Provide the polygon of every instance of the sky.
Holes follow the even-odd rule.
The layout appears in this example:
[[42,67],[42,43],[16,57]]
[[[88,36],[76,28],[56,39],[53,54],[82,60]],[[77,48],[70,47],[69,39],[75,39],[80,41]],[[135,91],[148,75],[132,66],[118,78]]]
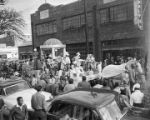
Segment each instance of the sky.
[[48,3],[49,3],[55,6],[62,4],[67,4],[78,0],[9,0],[8,0],[7,4],[4,7],[12,8],[21,13],[21,14],[25,20],[25,21],[27,25],[25,29],[24,28],[24,33],[27,34],[31,34],[31,27],[30,22],[31,24],[30,19],[30,14],[35,12],[41,4],[45,3],[45,1]]

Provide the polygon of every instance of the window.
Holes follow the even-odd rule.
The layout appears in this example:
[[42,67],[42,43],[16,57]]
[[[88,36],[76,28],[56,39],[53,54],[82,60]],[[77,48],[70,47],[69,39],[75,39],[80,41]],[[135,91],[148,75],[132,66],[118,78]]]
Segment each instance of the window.
[[100,11],[100,23],[104,24],[102,23],[108,23],[109,21],[108,9],[103,9],[101,10]]
[[[82,15],[72,16],[74,17],[64,18],[63,21],[63,30],[69,29],[72,28],[77,28],[82,27],[85,23],[85,19],[84,14],[80,14]],[[91,12],[87,14],[87,21],[89,26],[92,26],[92,22],[93,24],[92,20],[93,16],[92,18],[92,12]]]
[[100,23],[102,24],[110,22],[117,22],[129,20],[132,20],[134,15],[133,14],[133,5],[130,3],[126,3],[126,4],[114,6],[109,8],[103,9],[100,10]]
[[121,111],[116,102],[117,101],[113,101],[113,102],[106,106],[105,106],[99,110],[99,111],[101,115],[104,120],[116,120],[117,118],[117,120],[121,119],[123,115],[122,115]]
[[60,117],[61,118],[66,116],[66,115],[70,117],[74,116],[73,115],[73,105],[71,105],[71,104],[59,101],[57,102],[55,102],[52,106],[49,112],[49,113]]
[[80,27],[80,16],[76,16],[72,17],[63,19],[63,30],[69,29],[72,28],[76,28]]
[[110,9],[110,17],[111,21],[116,21],[114,22],[118,21],[122,21],[127,20],[127,7],[125,6],[116,6],[111,8]]
[[60,120],[65,117],[67,116],[68,117],[72,119],[70,120],[98,120],[98,115],[96,111],[92,110],[91,109],[76,105],[72,105],[72,104],[59,101],[57,102],[55,102],[52,106],[49,112],[51,114],[54,116],[57,116]]
[[0,89],[0,95],[5,95],[5,93],[3,89]]
[[80,22],[81,26],[85,25],[85,21],[83,13],[80,17]]
[[87,21],[89,27],[90,25],[90,28],[93,24],[93,16],[92,12],[88,13],[87,14]]
[[21,82],[19,83],[5,88],[5,91],[8,96],[9,95],[13,94],[19,91],[29,89],[30,88],[28,84],[25,82]]
[[36,26],[37,31],[37,35],[41,35],[48,34],[56,33],[57,32],[57,28],[56,21],[51,22],[42,24]]
[[91,110],[91,109],[76,105],[74,108],[74,111],[73,118],[79,120],[97,120],[98,118],[98,114],[95,112]]

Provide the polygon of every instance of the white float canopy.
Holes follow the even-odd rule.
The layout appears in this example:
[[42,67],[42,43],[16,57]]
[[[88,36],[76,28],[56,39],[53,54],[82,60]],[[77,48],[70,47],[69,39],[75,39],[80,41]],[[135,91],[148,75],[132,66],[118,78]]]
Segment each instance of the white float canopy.
[[55,38],[51,38],[47,40],[46,40],[43,45],[40,46],[41,52],[41,56],[43,54],[43,50],[46,49],[52,49],[52,53],[50,54],[52,54],[52,58],[56,58],[55,53],[55,49],[63,48],[61,49],[63,49],[62,53],[63,51],[63,57],[65,55],[66,49],[66,45],[65,45],[59,40]]
[[67,46],[65,45],[59,40],[55,38],[51,38],[47,40],[46,40],[43,45],[40,46],[40,48],[65,48]]
[[104,68],[102,71],[102,78],[110,78],[115,77],[119,75],[124,72],[125,72],[125,68],[126,64],[121,64],[123,65],[109,65],[105,67]]

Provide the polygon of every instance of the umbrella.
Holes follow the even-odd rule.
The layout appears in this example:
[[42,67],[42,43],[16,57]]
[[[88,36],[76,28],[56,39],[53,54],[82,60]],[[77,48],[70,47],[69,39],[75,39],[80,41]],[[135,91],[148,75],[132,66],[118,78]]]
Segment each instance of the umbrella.
[[124,72],[125,72],[125,68],[126,64],[121,64],[123,65],[109,65],[105,67],[104,68],[102,71],[102,78],[110,78],[115,77],[119,75]]

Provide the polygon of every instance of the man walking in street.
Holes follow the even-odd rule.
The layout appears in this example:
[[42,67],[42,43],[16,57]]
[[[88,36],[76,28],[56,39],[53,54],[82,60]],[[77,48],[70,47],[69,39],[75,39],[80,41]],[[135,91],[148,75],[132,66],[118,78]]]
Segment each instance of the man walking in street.
[[17,100],[17,105],[14,106],[10,113],[10,119],[8,120],[28,120],[28,113],[27,106],[24,104],[23,99],[22,97],[18,97]]
[[37,85],[37,93],[35,93],[32,97],[31,101],[31,105],[34,110],[34,118],[32,119],[37,120],[47,120],[46,111],[45,100],[45,96],[41,94],[42,88],[43,87],[39,85],[38,87]]

